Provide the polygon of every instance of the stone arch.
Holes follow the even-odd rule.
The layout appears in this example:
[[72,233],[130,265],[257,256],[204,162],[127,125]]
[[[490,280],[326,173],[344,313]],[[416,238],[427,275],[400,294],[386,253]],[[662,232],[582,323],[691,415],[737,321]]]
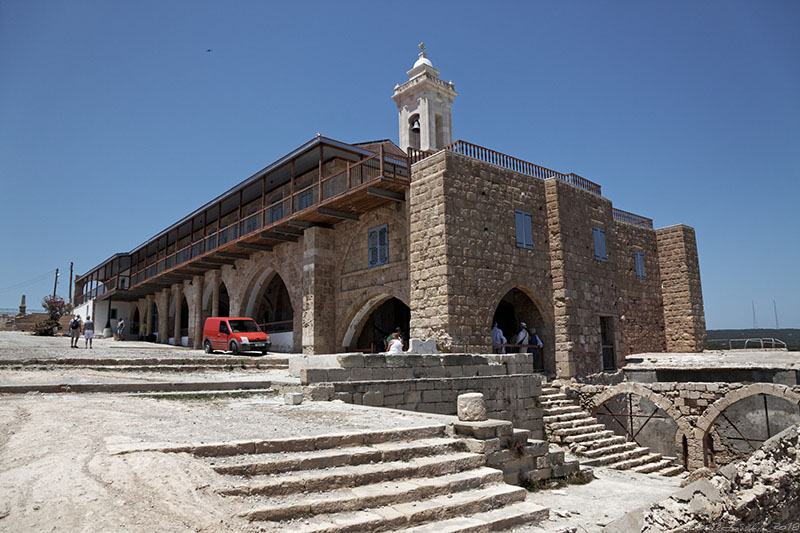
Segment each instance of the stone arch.
[[695,458],[695,466],[704,466],[707,457],[706,440],[717,419],[730,407],[744,399],[762,394],[779,398],[800,406],[800,393],[785,385],[769,383],[756,383],[742,386],[727,393],[709,406],[697,420],[694,430],[694,438],[701,446],[701,456]]
[[[532,302],[541,320],[539,324],[528,324],[528,328],[535,328],[543,343],[542,355],[544,360],[543,365],[544,371],[555,372],[555,326],[551,304],[540,293],[520,280],[516,279],[503,284],[493,295],[488,307],[480,312],[484,315],[479,318],[479,324],[486,324],[487,340],[489,336],[495,314],[507,295],[517,289]],[[514,339],[506,334],[509,343],[513,343]]]
[[409,306],[408,298],[396,288],[388,286],[383,286],[381,292],[370,292],[358,300],[352,305],[347,313],[337,337],[339,341],[338,345],[345,349],[349,348],[356,339],[357,335],[361,330],[372,312],[390,299],[395,298],[407,306]]
[[268,265],[255,271],[247,282],[243,284],[243,289],[241,295],[241,299],[245,316],[253,316],[256,310],[256,306],[264,291],[275,276],[278,276],[286,286],[291,306],[296,316],[297,310],[302,308],[301,302],[298,302],[298,294],[294,287],[290,287],[287,283],[287,277],[283,275],[271,265]]
[[[637,383],[624,382],[619,384],[608,387],[600,393],[590,399],[587,406],[593,415],[601,406],[620,395],[631,394],[647,399],[665,412],[677,426],[674,438],[674,447],[676,451],[684,449],[683,436],[690,440],[694,434],[694,428],[671,400],[647,387]],[[691,461],[691,453],[689,457],[683,457],[684,463],[688,465]]]

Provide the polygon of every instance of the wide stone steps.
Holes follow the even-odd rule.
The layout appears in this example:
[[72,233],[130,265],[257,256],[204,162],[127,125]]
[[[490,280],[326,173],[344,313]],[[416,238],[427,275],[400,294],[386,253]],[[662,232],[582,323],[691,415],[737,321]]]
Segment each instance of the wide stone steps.
[[440,455],[414,458],[410,460],[336,467],[307,472],[291,472],[275,475],[262,475],[242,478],[245,481],[226,488],[220,489],[216,492],[225,495],[255,495],[276,496],[297,493],[318,491],[321,486],[329,490],[344,487],[348,487],[416,476],[428,477],[459,472],[484,466],[486,461],[485,455],[466,452],[459,452]]
[[366,446],[326,449],[288,454],[281,453],[273,454],[258,454],[223,457],[214,460],[212,467],[215,471],[222,474],[237,475],[275,474],[285,472],[326,468],[349,465],[405,460],[415,457],[457,451],[463,446],[459,439],[439,438],[432,438],[406,442],[398,442],[390,441]]
[[472,470],[434,477],[408,479],[362,485],[352,488],[344,488],[313,494],[273,498],[247,498],[244,504],[250,509],[240,515],[252,521],[278,521],[322,514],[348,512],[407,503],[480,488],[490,484],[501,484],[504,476],[500,470],[486,467],[481,467]]
[[522,523],[537,522],[545,520],[549,517],[549,509],[527,502],[522,502],[509,505],[502,508],[476,513],[467,517],[460,517],[429,524],[396,530],[399,533],[480,533],[506,530]]
[[[525,501],[527,490],[503,483],[504,471],[486,466],[486,455],[468,452],[466,440],[447,437],[444,426],[393,430],[363,434],[348,434],[268,441],[205,445],[194,452],[226,481],[214,491],[227,500],[239,517],[253,523],[254,530],[266,532],[332,533],[396,531],[476,532],[506,530],[547,518],[549,510]],[[505,437],[506,444],[525,441],[529,435],[528,430],[518,430]],[[550,460],[563,459],[555,454]]]
[[[276,531],[290,531],[294,533],[347,533],[393,531],[435,521],[447,520],[502,507],[525,499],[527,491],[521,488],[503,484],[492,484],[481,488],[429,498],[425,500],[363,510],[315,516],[305,520],[298,520],[276,524]],[[428,524],[437,530],[436,525]]]
[[629,442],[627,438],[607,429],[582,408],[567,398],[566,394],[554,387],[543,387],[543,393],[540,399],[544,414],[545,430],[551,442],[568,446],[571,451],[582,457],[581,463],[590,466],[604,466],[620,470],[632,469],[641,473],[652,473],[671,476],[679,474],[683,469],[679,466],[675,465],[672,458],[665,458],[660,454],[651,452],[650,448],[640,447],[636,442]]

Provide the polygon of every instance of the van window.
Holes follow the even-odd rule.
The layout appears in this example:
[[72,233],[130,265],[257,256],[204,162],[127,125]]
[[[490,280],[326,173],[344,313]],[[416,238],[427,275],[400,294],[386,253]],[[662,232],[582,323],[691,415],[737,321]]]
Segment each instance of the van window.
[[227,325],[226,322],[222,321],[221,320],[219,328],[219,332],[227,335],[228,333],[229,335],[229,330]]
[[234,333],[238,333],[259,332],[260,330],[254,320],[230,320],[229,322],[232,330]]

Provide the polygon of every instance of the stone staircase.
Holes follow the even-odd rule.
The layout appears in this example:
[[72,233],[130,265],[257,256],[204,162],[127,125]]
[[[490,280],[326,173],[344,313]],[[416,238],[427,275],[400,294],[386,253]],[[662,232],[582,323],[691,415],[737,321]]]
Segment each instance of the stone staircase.
[[525,501],[527,490],[503,483],[504,471],[486,467],[486,454],[468,452],[465,440],[448,436],[445,425],[416,428],[202,447],[192,450],[227,482],[215,491],[231,503],[239,516],[257,525],[260,531],[291,531],[297,533],[325,533],[397,531],[473,532],[506,529],[547,519],[549,510]]
[[540,397],[546,434],[549,441],[566,447],[580,458],[580,464],[590,466],[604,466],[619,470],[630,470],[641,473],[652,473],[664,476],[675,476],[684,472],[683,467],[675,464],[675,457],[665,457],[614,433],[570,399],[558,387],[544,386]]

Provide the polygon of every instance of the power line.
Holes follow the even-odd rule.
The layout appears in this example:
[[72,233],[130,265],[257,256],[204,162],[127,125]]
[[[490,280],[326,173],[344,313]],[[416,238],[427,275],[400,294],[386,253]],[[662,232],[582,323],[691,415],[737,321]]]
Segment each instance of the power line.
[[48,278],[55,272],[51,270],[43,274],[29,280],[17,283],[17,284],[3,288],[0,288],[0,292],[5,292],[9,291],[16,290],[29,286]]

